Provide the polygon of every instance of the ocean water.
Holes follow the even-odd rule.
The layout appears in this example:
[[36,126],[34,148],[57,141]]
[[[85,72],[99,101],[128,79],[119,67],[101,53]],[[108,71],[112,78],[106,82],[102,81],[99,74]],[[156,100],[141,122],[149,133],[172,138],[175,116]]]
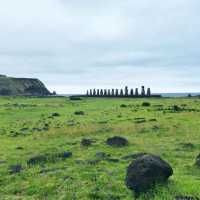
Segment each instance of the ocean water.
[[162,93],[160,94],[164,97],[187,97],[188,95],[189,94],[193,95],[191,96],[196,96],[200,95],[200,93],[188,93],[190,92],[186,93]]

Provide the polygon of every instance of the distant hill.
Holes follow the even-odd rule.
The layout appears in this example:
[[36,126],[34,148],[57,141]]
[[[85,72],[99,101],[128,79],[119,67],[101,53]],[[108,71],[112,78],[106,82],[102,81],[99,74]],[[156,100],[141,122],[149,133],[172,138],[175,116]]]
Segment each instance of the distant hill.
[[4,75],[0,75],[0,95],[10,96],[15,95],[20,95],[39,96],[44,96],[52,94],[49,91],[41,81],[37,79],[29,78],[18,78],[8,77]]

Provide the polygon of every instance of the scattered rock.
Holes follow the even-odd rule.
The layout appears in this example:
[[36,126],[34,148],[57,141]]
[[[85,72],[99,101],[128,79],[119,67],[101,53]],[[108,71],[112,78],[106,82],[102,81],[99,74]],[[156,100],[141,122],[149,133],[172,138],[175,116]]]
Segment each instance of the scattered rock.
[[127,187],[132,190],[134,190],[136,196],[139,196],[140,193],[145,192],[149,189],[156,183],[162,183],[166,181],[173,173],[173,170],[170,165],[159,157],[154,155],[147,154],[138,158],[130,164],[127,170],[126,183]]
[[148,107],[152,105],[148,102],[143,102],[142,105],[144,107]]
[[149,119],[149,122],[156,122],[158,120],[156,119]]
[[55,158],[53,157],[57,158],[55,157],[64,159],[72,157],[72,152],[60,152],[62,153],[55,154],[51,157]]
[[21,132],[28,131],[30,129],[28,128],[21,128],[19,131]]
[[39,155],[35,156],[29,159],[27,162],[28,165],[34,165],[44,163],[48,160],[48,157],[45,155]]
[[72,101],[78,101],[82,100],[82,98],[74,96],[72,96],[68,98]]
[[7,161],[0,160],[0,164],[5,164],[6,162]]
[[96,165],[102,160],[97,159],[95,160],[88,160],[85,162],[89,165]]
[[143,117],[136,117],[138,118],[134,118],[134,120],[145,120],[145,118]]
[[82,115],[86,114],[82,111],[77,111],[73,113],[76,115]]
[[195,163],[199,168],[200,166],[200,154],[199,154],[196,159],[196,163]]
[[128,106],[124,104],[121,104],[120,107],[122,108],[126,108]]
[[9,168],[9,173],[12,174],[20,173],[22,170],[23,169],[21,165],[19,164],[15,164],[17,165],[11,165]]
[[50,116],[55,117],[59,117],[61,115],[58,113],[52,113],[52,115]]
[[181,143],[181,146],[185,149],[194,149],[195,147],[195,145],[191,143]]
[[122,137],[116,136],[115,136],[111,138],[108,138],[106,142],[107,144],[108,145],[118,147],[122,147],[128,145],[128,140]]
[[59,160],[59,159],[63,159],[63,160],[67,158],[70,158],[72,156],[72,152],[61,152],[59,153],[50,154],[38,155],[33,157],[28,160],[27,163],[28,165],[32,165],[43,164],[46,162],[55,162]]
[[113,158],[107,158],[106,161],[110,162],[114,162],[115,163],[119,162],[119,159]]
[[17,150],[23,150],[24,148],[20,146],[16,147]]
[[90,139],[84,139],[86,138],[82,139],[81,144],[83,146],[90,146],[91,145],[93,141]]
[[173,111],[176,112],[183,110],[180,108],[182,107],[180,107],[177,105],[173,105],[172,108]]

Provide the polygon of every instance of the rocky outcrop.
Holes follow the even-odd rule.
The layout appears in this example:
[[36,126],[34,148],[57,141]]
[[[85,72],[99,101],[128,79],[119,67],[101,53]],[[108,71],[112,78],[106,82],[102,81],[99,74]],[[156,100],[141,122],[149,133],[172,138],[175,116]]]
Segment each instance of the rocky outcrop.
[[126,184],[128,188],[133,190],[134,191],[136,196],[139,196],[139,194],[147,191],[148,190],[157,183],[162,183],[166,181],[173,174],[173,170],[171,166],[165,161],[163,160],[159,157],[154,155],[146,154],[142,155],[141,153],[141,156],[140,156],[130,164],[127,170],[126,183]]
[[49,95],[51,94],[45,86],[40,80],[31,78],[17,78],[9,77],[2,75],[0,75],[0,95],[8,96],[17,95],[23,95],[28,96],[26,95],[33,96],[44,96]]

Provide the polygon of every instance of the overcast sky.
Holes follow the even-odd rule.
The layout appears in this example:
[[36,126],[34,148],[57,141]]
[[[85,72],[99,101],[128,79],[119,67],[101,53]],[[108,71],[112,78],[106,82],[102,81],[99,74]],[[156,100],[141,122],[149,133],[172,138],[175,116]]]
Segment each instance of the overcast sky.
[[75,93],[84,92],[88,88],[101,88],[122,87],[126,85],[133,87],[138,87],[143,84],[146,86],[151,87],[153,92],[200,92],[200,0],[169,0],[165,1],[157,0],[0,0],[0,74],[19,77],[35,77],[41,79],[51,91],[55,90],[59,93]]

